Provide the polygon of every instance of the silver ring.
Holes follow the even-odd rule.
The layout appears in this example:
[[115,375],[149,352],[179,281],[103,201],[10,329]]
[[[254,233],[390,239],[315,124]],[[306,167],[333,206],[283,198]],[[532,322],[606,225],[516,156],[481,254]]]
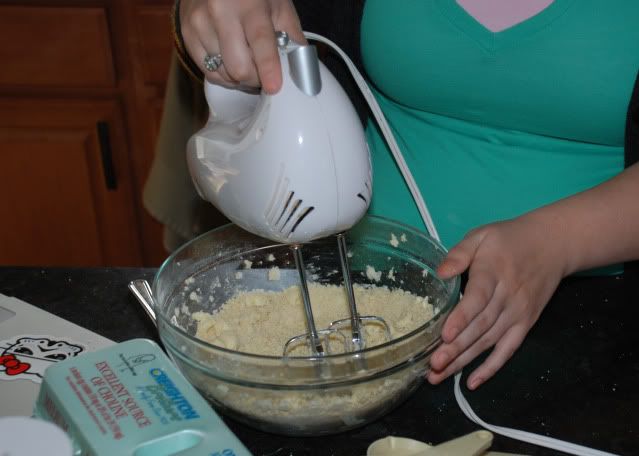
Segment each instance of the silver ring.
[[220,53],[213,55],[205,55],[203,63],[206,70],[213,72],[217,71],[223,63],[222,57]]

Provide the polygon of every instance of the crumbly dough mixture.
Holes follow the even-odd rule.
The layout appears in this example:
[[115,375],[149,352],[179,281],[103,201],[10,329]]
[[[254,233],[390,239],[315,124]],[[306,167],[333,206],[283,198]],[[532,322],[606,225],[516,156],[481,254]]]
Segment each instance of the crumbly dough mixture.
[[[294,429],[298,432],[316,433],[320,430],[350,428],[378,415],[411,392],[423,379],[427,366],[427,358],[420,358],[405,367],[383,376],[374,378],[363,378],[352,384],[327,386],[315,388],[274,388],[225,381],[201,374],[197,369],[185,366],[197,383],[200,390],[211,401],[257,423],[267,423],[280,429]],[[213,313],[197,312],[190,315],[197,323],[196,336],[216,345],[241,352],[277,356],[282,356],[284,345],[291,337],[308,332],[300,289],[295,286],[278,292],[256,290],[239,294]],[[392,338],[396,338],[414,330],[438,315],[429,300],[399,289],[391,290],[382,286],[354,284],[354,293],[360,315],[375,315],[383,318],[389,326]],[[349,316],[347,295],[344,287],[318,284],[308,284],[315,322],[318,329],[327,327],[332,321]],[[365,324],[364,336],[368,348],[387,341],[381,325]],[[371,368],[379,368],[381,364],[396,358],[391,349],[365,360]],[[309,375],[305,368],[284,367],[281,376]],[[309,353],[307,343],[301,343],[288,353],[293,356],[303,356]],[[336,342],[332,337],[329,344],[333,354],[345,350],[343,339]],[[339,370],[349,366],[337,362],[328,366]],[[396,354],[406,357],[406,346]],[[344,331],[346,340],[350,339],[348,326]],[[358,364],[349,364],[355,371]],[[327,379],[318,377],[322,383]]]
[[[218,346],[246,353],[280,356],[286,343],[290,338],[307,332],[306,321],[300,288],[296,286],[280,291],[254,291],[238,294],[214,313],[198,312],[191,314],[197,322],[197,337]],[[391,290],[385,287],[353,285],[358,312],[361,316],[374,315],[383,318],[390,327],[391,337],[395,338],[410,332],[433,318],[435,312],[427,297],[421,297],[399,289]],[[333,321],[349,317],[347,296],[344,287],[332,285],[308,284],[315,323],[318,330],[329,326]],[[374,323],[364,324],[364,337],[368,348],[387,341],[382,325]],[[342,339],[330,337],[330,348],[334,354],[347,350]],[[309,352],[305,343],[294,345],[289,355],[303,356]],[[347,336],[350,330],[347,326],[345,332]]]

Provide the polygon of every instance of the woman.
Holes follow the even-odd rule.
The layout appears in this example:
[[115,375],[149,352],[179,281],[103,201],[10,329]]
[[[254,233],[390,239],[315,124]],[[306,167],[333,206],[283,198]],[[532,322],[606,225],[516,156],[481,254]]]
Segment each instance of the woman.
[[[520,345],[562,279],[577,272],[639,258],[639,206],[635,201],[639,188],[639,165],[623,166],[636,147],[636,103],[628,109],[639,66],[639,5],[636,1],[608,2],[601,0],[435,0],[391,3],[383,0],[296,2],[297,11],[289,0],[181,0],[176,12],[181,55],[185,64],[214,83],[233,87],[260,86],[268,93],[277,93],[282,81],[273,31],[285,29],[294,40],[305,42],[300,27],[331,37],[363,66],[429,207],[444,243],[451,250],[437,272],[443,279],[468,271],[468,279],[463,298],[447,320],[442,333],[443,343],[433,355],[428,380],[436,385],[491,347],[493,352],[468,376],[467,385],[473,390],[495,374]],[[369,123],[367,132],[373,158],[374,194],[370,211],[424,228],[408,191],[374,123]]]

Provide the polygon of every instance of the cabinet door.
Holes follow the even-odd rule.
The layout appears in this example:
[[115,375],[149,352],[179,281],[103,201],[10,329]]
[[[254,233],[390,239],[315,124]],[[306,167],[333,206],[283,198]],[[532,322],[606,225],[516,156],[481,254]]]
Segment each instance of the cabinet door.
[[119,104],[113,100],[73,100],[0,98],[0,245],[0,263],[18,265],[93,266],[114,266],[139,265],[141,261],[139,235],[134,207],[128,149]]

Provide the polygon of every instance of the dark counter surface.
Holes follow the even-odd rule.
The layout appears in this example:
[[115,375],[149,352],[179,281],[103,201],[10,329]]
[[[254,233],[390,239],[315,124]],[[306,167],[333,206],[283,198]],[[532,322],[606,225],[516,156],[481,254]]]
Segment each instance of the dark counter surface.
[[[569,278],[562,283],[522,346],[496,376],[473,393],[463,389],[464,394],[479,417],[489,423],[551,436],[598,449],[628,455],[639,453],[639,274],[629,272],[622,276]],[[153,278],[155,270],[126,268],[80,269],[0,267],[0,293],[21,299],[116,341],[140,337],[158,340],[154,327],[127,288],[127,283],[133,278]],[[402,436],[436,444],[481,429],[463,415],[454,398],[452,378],[438,386],[424,384],[405,402],[388,415],[362,428],[333,436],[313,438],[294,438],[264,433],[225,418],[228,425],[256,456],[364,456],[369,443],[388,435]],[[496,435],[491,450],[534,455],[553,455],[557,452]]]

